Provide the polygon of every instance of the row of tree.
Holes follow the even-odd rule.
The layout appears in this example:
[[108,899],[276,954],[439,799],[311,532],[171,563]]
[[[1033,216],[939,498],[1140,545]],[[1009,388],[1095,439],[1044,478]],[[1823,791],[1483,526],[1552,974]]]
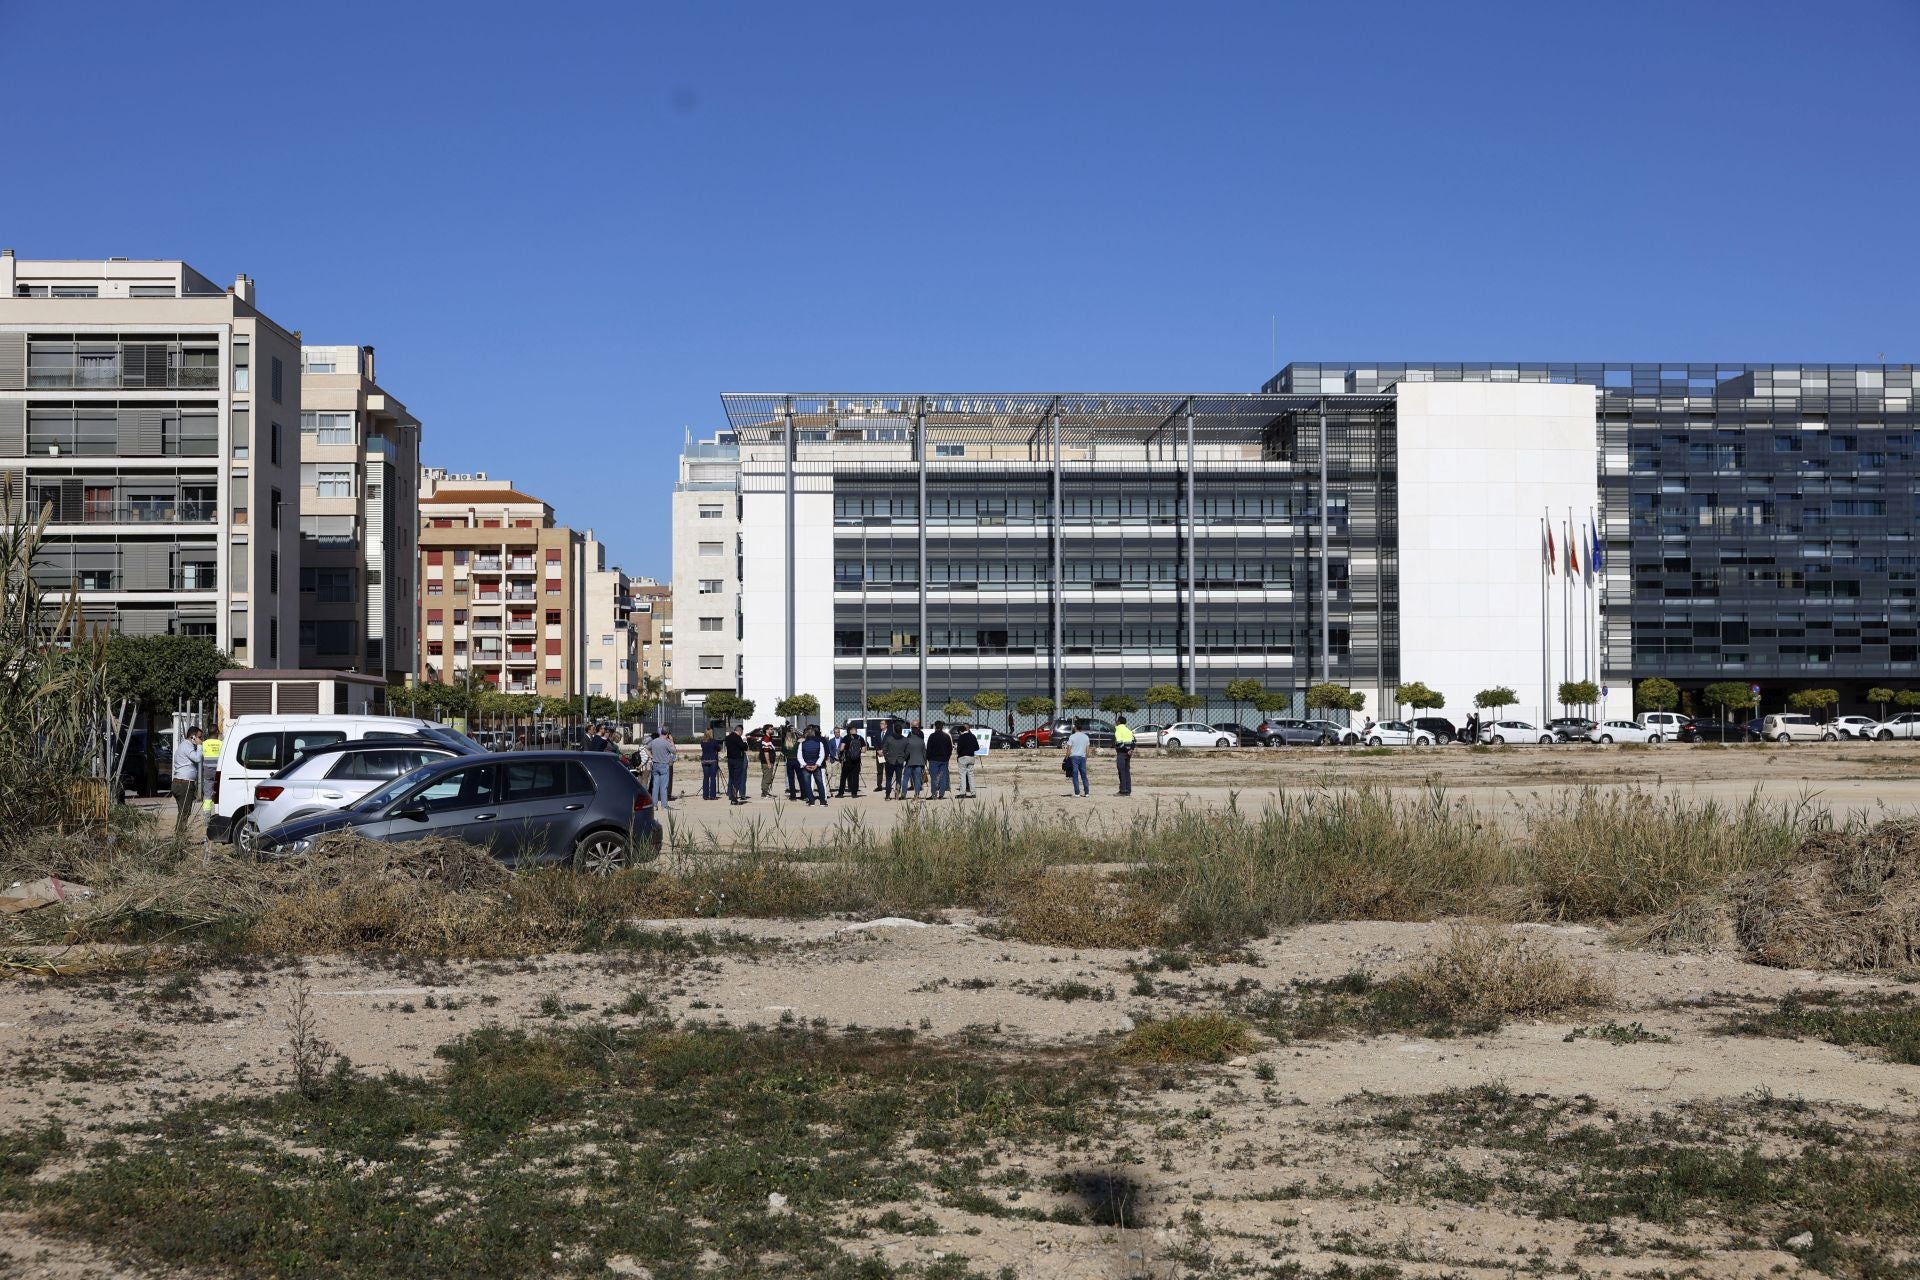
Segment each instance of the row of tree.
[[[1754,711],[1758,700],[1752,686],[1744,681],[1721,681],[1708,684],[1701,690],[1701,700],[1707,706],[1720,712],[1723,718]],[[1664,678],[1652,678],[1639,682],[1635,690],[1635,705],[1637,710],[1664,711],[1676,709],[1681,703],[1681,692],[1675,683]],[[1789,709],[1796,712],[1825,717],[1840,701],[1839,691],[1832,688],[1806,688],[1789,693],[1786,701]],[[1896,690],[1876,686],[1866,691],[1866,700],[1879,708],[1879,718],[1885,720],[1889,704],[1905,710],[1920,709],[1920,690]]]

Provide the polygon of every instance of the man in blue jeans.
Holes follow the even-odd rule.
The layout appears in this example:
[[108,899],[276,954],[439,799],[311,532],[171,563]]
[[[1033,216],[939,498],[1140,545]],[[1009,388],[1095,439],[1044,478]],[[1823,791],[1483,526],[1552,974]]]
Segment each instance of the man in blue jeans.
[[946,731],[944,722],[935,722],[932,734],[927,738],[926,745],[930,797],[935,800],[947,798],[949,787],[949,766],[953,751],[953,739]]
[[706,800],[717,800],[719,796],[720,743],[715,737],[713,730],[709,728],[700,744],[702,775],[702,798]]
[[1074,731],[1067,741],[1067,757],[1069,774],[1075,796],[1091,796],[1087,768],[1087,759],[1091,739],[1086,731],[1084,721],[1076,720]]
[[656,808],[663,810],[669,808],[671,771],[677,752],[671,734],[663,727],[652,741],[648,743],[652,758],[652,784],[650,790]]
[[825,742],[821,739],[818,727],[809,725],[804,738],[799,742],[795,757],[799,775],[799,793],[806,805],[811,806],[817,802],[824,807],[829,803],[826,788],[828,755]]

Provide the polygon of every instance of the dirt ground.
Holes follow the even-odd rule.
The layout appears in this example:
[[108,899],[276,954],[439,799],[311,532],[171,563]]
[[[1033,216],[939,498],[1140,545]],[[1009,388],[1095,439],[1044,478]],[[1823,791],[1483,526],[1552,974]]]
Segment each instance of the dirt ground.
[[[1375,1121],[1390,1102],[1491,1085],[1649,1122],[1786,1101],[1867,1131],[1920,1132],[1920,1068],[1817,1040],[1722,1035],[1728,1005],[1812,991],[1850,994],[1913,989],[1892,979],[1763,968],[1729,956],[1676,956],[1619,947],[1596,929],[1524,925],[1611,981],[1617,1003],[1599,1013],[1444,1039],[1395,1034],[1285,1043],[1264,1037],[1250,1055],[1160,1085],[1126,1168],[1140,1199],[1128,1227],[1037,1221],[924,1206],[937,1231],[867,1237],[865,1247],[902,1266],[956,1254],[985,1276],[1169,1279],[1209,1273],[1210,1260],[1286,1258],[1311,1276],[1389,1262],[1405,1276],[1509,1276],[1520,1270],[1600,1277],[1806,1274],[1802,1255],[1704,1219],[1676,1233],[1633,1221],[1594,1224],[1443,1197],[1373,1197],[1352,1188],[1394,1179],[1433,1154]],[[0,1130],[58,1117],[83,1140],[195,1099],[245,1096],[285,1086],[289,1076],[287,999],[305,983],[323,1036],[363,1071],[433,1072],[436,1047],[488,1024],[550,1028],[559,1019],[633,1020],[619,1010],[637,990],[678,1020],[744,1026],[793,1019],[983,1040],[1010,1050],[1096,1041],[1169,1013],[1231,1008],[1231,992],[1268,991],[1363,970],[1389,977],[1440,942],[1447,925],[1367,922],[1301,927],[1251,944],[1225,961],[1140,974],[1149,953],[1048,948],[999,939],[963,912],[930,922],[700,920],[658,923],[659,929],[730,930],[761,943],[689,961],[625,955],[548,956],[521,961],[381,963],[330,958],[199,971],[191,984],[161,972],[138,978],[0,982]],[[1920,743],[1776,747],[1533,748],[1401,751],[1251,750],[1137,757],[1133,797],[1112,796],[1112,757],[1095,760],[1096,801],[1068,798],[1055,752],[1000,753],[980,773],[985,800],[1118,822],[1166,803],[1252,804],[1276,789],[1367,784],[1408,789],[1435,785],[1506,815],[1567,788],[1643,786],[1731,800],[1808,798],[1841,813],[1911,812],[1920,801]],[[676,841],[731,841],[753,824],[822,835],[848,811],[885,825],[911,806],[868,795],[823,811],[773,799],[738,808],[698,800],[675,801]],[[98,1249],[37,1234],[22,1217],[0,1215],[0,1275],[52,1280],[149,1275]],[[1079,1157],[1060,1151],[1035,1178],[1072,1173]],[[1035,1189],[1024,1203],[1048,1209],[1051,1193]]]
[[[1473,803],[1497,818],[1580,787],[1648,787],[1685,798],[1741,802],[1757,791],[1767,799],[1791,803],[1805,798],[1831,809],[1838,819],[1857,812],[1875,817],[1920,808],[1920,740],[1882,743],[1802,743],[1783,747],[1706,744],[1518,746],[1474,750],[1459,746],[1412,749],[1251,748],[1166,754],[1154,748],[1135,751],[1132,794],[1117,796],[1113,756],[1101,751],[1089,764],[1093,798],[1075,799],[1061,771],[1059,751],[996,751],[976,772],[980,801],[921,802],[937,810],[1010,798],[1039,812],[1091,813],[1120,822],[1170,804],[1255,806],[1278,790],[1363,785],[1401,789],[1443,786],[1450,796]],[[747,806],[701,800],[697,767],[682,769],[668,813],[671,830],[679,843],[733,842],[751,826],[788,833],[824,832],[851,813],[883,830],[916,805],[876,795],[872,770],[865,769],[863,796],[813,807],[784,799],[784,779],[777,777],[774,797],[761,799],[757,764],[751,771]]]

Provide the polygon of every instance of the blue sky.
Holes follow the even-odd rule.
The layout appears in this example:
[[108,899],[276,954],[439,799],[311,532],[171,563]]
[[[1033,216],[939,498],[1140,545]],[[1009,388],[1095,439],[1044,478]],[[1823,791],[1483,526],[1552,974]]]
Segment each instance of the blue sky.
[[0,0],[0,113],[16,142],[0,193],[0,241],[29,257],[183,257],[218,280],[253,274],[264,310],[317,342],[375,343],[384,381],[426,421],[428,462],[510,477],[602,535],[630,572],[667,575],[671,479],[683,429],[714,430],[723,390],[1252,389],[1286,359],[1920,359],[1914,307],[1920,9],[1912,0],[1823,4],[620,4],[112,5],[82,33],[64,5]]

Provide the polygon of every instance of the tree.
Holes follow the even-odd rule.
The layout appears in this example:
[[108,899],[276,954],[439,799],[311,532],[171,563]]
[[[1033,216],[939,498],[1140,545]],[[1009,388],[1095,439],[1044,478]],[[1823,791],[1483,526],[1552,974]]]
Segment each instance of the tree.
[[710,719],[728,722],[745,722],[753,715],[757,704],[754,700],[745,698],[730,691],[723,690],[708,694],[705,699],[704,708]]
[[1323,710],[1340,710],[1355,712],[1364,709],[1365,696],[1363,692],[1355,691],[1333,683],[1320,683],[1309,686],[1306,695],[1306,704],[1310,709]]
[[1242,677],[1229,680],[1223,690],[1224,696],[1235,706],[1235,722],[1245,719],[1239,708],[1245,704],[1253,703],[1265,692],[1264,687],[1259,681],[1251,678]]
[[1055,710],[1055,703],[1051,698],[1043,695],[1031,695],[1020,698],[1014,705],[1015,712],[1020,716],[1038,721],[1050,718]]
[[[972,700],[972,705],[982,712],[989,713],[1006,709],[1007,699],[1003,692],[987,690],[976,692]],[[1012,717],[1008,716],[1008,729],[1012,728]]]
[[1886,706],[1896,698],[1893,690],[1882,687],[1868,689],[1866,696],[1868,701],[1878,706],[1879,710],[1879,719],[1886,720]]
[[1178,684],[1162,683],[1149,687],[1141,696],[1150,718],[1154,718],[1154,707],[1167,705],[1170,709],[1178,707],[1184,692]]
[[106,689],[109,699],[130,698],[152,733],[163,730],[162,716],[185,703],[200,701],[212,705],[218,697],[218,673],[233,666],[232,659],[204,637],[177,635],[112,635],[106,645]]
[[1819,715],[1824,719],[1827,710],[1837,705],[1839,698],[1839,691],[1829,688],[1816,688],[1797,691],[1789,696],[1788,702],[1791,709],[1809,714]]
[[1393,695],[1396,709],[1401,705],[1409,706],[1415,711],[1444,709],[1446,697],[1420,682],[1407,682],[1400,685]]
[[1063,691],[1062,708],[1069,711],[1076,709],[1091,710],[1094,704],[1093,694],[1085,688],[1069,687]]
[[1719,681],[1707,685],[1702,693],[1703,700],[1707,705],[1718,708],[1721,712],[1723,721],[1730,718],[1730,712],[1747,710],[1754,705],[1754,696],[1749,685],[1740,681]]
[[1635,688],[1635,708],[1644,711],[1665,711],[1673,709],[1679,703],[1679,690],[1672,681],[1658,677],[1642,680]]
[[784,720],[804,721],[810,718],[817,718],[820,711],[820,703],[816,696],[809,694],[794,694],[783,699],[775,706],[775,715]]
[[1576,706],[1591,708],[1598,703],[1600,697],[1599,686],[1593,681],[1567,681],[1560,684],[1558,688],[1559,701],[1564,709]]
[[1895,694],[1894,700],[1895,705],[1903,709],[1913,709],[1920,708],[1920,691],[1914,690],[1901,690]]
[[1518,699],[1513,689],[1502,685],[1481,691],[1475,695],[1474,702],[1476,708],[1497,713],[1500,709],[1517,704]]
[[1261,695],[1252,700],[1252,706],[1264,716],[1270,717],[1277,714],[1291,712],[1293,699],[1291,693],[1279,690],[1264,690]]
[[951,699],[942,706],[942,713],[949,721],[964,722],[970,720],[973,714],[973,709],[967,702],[957,699]]
[[1099,709],[1111,715],[1127,715],[1135,713],[1139,710],[1139,704],[1132,696],[1122,693],[1112,693],[1101,697],[1099,704]]
[[868,710],[891,716],[907,716],[920,708],[920,698],[917,690],[905,688],[895,688],[890,690],[870,694],[868,701]]

